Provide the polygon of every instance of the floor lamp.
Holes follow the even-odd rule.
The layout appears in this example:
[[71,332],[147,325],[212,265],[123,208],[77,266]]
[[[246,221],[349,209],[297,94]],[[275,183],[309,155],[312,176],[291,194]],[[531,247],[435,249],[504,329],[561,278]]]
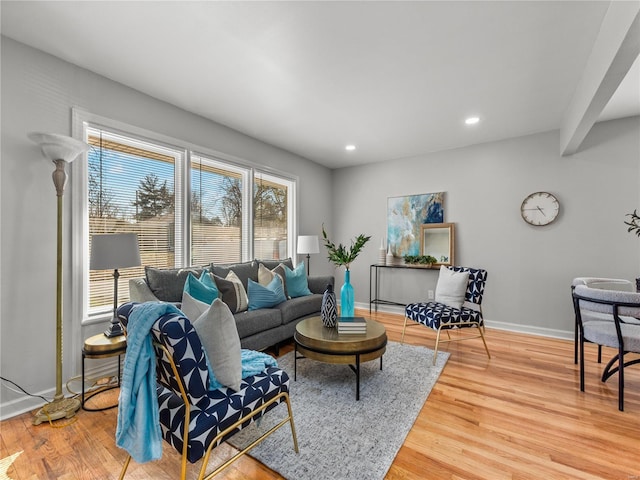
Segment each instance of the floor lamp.
[[310,254],[315,254],[319,253],[319,243],[317,235],[299,235],[297,243],[297,254],[306,254],[307,262],[307,275],[311,274],[310,273]]
[[71,162],[79,155],[89,150],[90,146],[83,142],[67,136],[55,134],[41,133],[28,133],[29,138],[40,146],[43,154],[55,164],[55,169],[52,175],[57,197],[57,267],[56,290],[56,392],[53,400],[42,407],[33,419],[33,424],[37,425],[46,420],[55,420],[63,418],[71,418],[80,407],[80,401],[76,398],[65,398],[62,392],[62,378],[63,302],[63,268],[62,257],[63,243],[62,239],[63,223],[63,196],[67,175],[65,170],[66,164]]

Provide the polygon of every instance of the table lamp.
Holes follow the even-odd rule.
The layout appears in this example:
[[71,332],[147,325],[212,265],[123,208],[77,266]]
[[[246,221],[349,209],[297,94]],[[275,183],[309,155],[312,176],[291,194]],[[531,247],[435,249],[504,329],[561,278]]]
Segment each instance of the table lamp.
[[319,253],[319,243],[317,235],[299,235],[297,243],[297,254],[306,254],[307,262],[307,274],[310,275],[310,254],[315,254]]
[[113,269],[114,285],[114,294],[113,315],[110,326],[103,334],[108,338],[115,337],[124,334],[123,330],[117,316],[118,296],[118,285],[119,273],[118,269],[139,266],[141,263],[137,234],[133,233],[116,233],[112,234],[97,234],[92,236],[91,243],[90,270],[108,270]]

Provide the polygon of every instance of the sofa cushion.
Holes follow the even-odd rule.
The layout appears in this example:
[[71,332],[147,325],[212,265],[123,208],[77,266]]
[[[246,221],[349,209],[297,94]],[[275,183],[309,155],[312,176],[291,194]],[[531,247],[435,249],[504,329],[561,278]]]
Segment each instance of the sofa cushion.
[[217,381],[222,385],[229,387],[235,391],[239,390],[242,377],[241,352],[240,342],[234,318],[228,306],[218,298],[213,301],[209,309],[192,323],[200,339]]
[[461,308],[464,302],[469,278],[469,272],[456,272],[444,266],[441,266],[435,292],[435,302],[444,304],[457,309]]
[[210,305],[215,299],[219,297],[219,292],[213,280],[205,269],[199,279],[191,273],[189,273],[185,282],[184,287],[182,301],[184,304],[184,294],[188,294],[195,299]]
[[291,258],[286,258],[288,259],[278,260],[256,260],[259,264],[263,264],[264,266],[270,270],[272,270],[282,263],[282,264],[287,266],[288,268],[293,269],[293,263]]
[[225,279],[214,274],[214,280],[220,293],[221,300],[228,305],[233,314],[240,312],[246,311],[248,307],[248,300],[246,292],[240,280],[234,271],[229,271]]
[[160,301],[173,302],[181,302],[183,290],[188,274],[193,273],[198,278],[204,269],[200,267],[189,267],[183,268],[163,269],[147,266],[145,266],[145,273],[148,286],[153,293]]
[[285,268],[283,264],[278,264],[275,268],[269,269],[263,264],[259,262],[258,273],[258,283],[263,286],[267,285],[272,281],[274,277],[278,276],[281,280],[284,292],[285,297],[289,298],[286,286],[286,277]]
[[264,286],[250,279],[248,281],[248,289],[247,293],[248,297],[248,310],[255,310],[263,308],[270,308],[286,301],[282,281],[279,275],[276,275],[270,283]]
[[254,260],[249,262],[245,262],[232,264],[219,265],[211,264],[211,272],[215,275],[222,278],[226,278],[230,271],[234,272],[240,280],[245,290],[248,288],[248,278],[258,283],[258,264]]
[[182,303],[181,301],[180,309],[184,315],[186,317],[192,322],[199,318],[201,315],[209,309],[210,305],[197,299],[196,299],[186,292],[183,292]]
[[285,266],[285,272],[287,288],[287,292],[290,297],[293,298],[309,295],[312,293],[309,289],[305,265],[302,261],[292,270]]
[[322,294],[311,294],[301,297],[293,298],[273,307],[281,312],[282,323],[285,324],[302,317],[315,313],[319,315],[321,309],[322,299]]
[[238,332],[241,339],[249,336],[275,328],[282,324],[282,318],[280,310],[276,307],[271,309],[262,309],[238,313],[234,315]]

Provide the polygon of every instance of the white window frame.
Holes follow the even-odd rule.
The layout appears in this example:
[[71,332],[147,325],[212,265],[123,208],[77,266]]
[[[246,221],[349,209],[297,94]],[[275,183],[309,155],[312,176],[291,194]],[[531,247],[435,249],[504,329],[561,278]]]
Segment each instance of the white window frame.
[[[270,176],[274,181],[288,184],[288,253],[296,265],[296,244],[298,227],[297,210],[298,195],[297,191],[298,177],[269,167],[258,166],[235,156],[201,147],[184,141],[91,113],[81,108],[73,107],[72,112],[72,137],[79,139],[85,139],[87,127],[101,128],[162,146],[183,152],[183,161],[176,165],[175,189],[188,200],[191,194],[190,184],[191,154],[222,163],[225,168],[246,172],[243,192],[246,203],[246,213],[243,217],[242,234],[247,240],[242,247],[242,261],[254,259],[253,234],[253,191],[255,174]],[[90,315],[88,306],[89,260],[88,191],[88,166],[85,154],[84,161],[72,162],[70,171],[71,181],[71,251],[70,273],[71,283],[71,302],[72,330],[71,334],[75,345],[81,345],[81,326],[108,322],[111,317],[111,308],[103,310],[100,314]],[[190,257],[190,201],[182,201],[181,226],[183,246],[180,261],[182,265],[187,265]]]

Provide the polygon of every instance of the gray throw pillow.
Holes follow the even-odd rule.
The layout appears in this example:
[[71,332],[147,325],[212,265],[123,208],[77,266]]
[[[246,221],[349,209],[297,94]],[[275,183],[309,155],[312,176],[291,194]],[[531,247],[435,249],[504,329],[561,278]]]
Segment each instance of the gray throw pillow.
[[457,272],[444,266],[441,266],[435,292],[435,300],[436,302],[445,304],[454,308],[461,308],[465,300],[465,295],[469,280],[469,272]]
[[209,309],[192,323],[200,339],[215,376],[219,383],[239,392],[242,375],[241,345],[234,317],[226,304],[218,298],[214,300]]
[[291,258],[286,258],[288,259],[278,260],[256,260],[259,264],[263,264],[264,266],[270,270],[272,270],[278,266],[278,265],[283,264],[287,266],[288,268],[293,269],[293,263]]
[[237,275],[231,270],[224,279],[216,275],[213,275],[214,280],[219,291],[223,302],[228,306],[232,313],[237,313],[248,310],[248,299],[246,291]]
[[199,267],[193,267],[166,269],[145,266],[145,273],[148,286],[153,293],[160,301],[171,302],[181,302],[185,282],[189,273],[193,273],[196,277],[200,277],[203,268]]
[[230,271],[233,271],[240,280],[246,292],[248,285],[248,278],[258,283],[258,264],[254,260],[249,262],[245,262],[233,264],[219,265],[211,264],[211,272],[221,278],[226,278]]

